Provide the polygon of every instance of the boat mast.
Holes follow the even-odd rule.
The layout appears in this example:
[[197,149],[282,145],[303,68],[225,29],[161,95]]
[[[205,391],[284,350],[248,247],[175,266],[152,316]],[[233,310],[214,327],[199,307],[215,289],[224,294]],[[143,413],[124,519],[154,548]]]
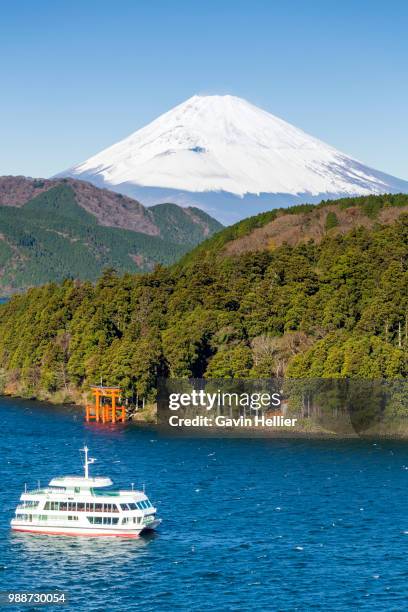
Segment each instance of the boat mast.
[[93,463],[94,463],[95,460],[93,458],[89,458],[88,460],[88,450],[89,450],[87,446],[86,447],[85,445],[83,449],[80,449],[84,452],[85,456],[84,465],[85,479],[89,479],[89,465]]

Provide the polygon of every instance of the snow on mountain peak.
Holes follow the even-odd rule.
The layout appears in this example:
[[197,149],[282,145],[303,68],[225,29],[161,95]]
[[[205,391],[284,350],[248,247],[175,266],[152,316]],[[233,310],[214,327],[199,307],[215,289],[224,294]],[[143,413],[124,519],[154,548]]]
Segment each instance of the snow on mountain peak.
[[[241,197],[247,194],[336,194],[353,195],[393,191],[392,177],[371,169],[292,125],[238,97],[230,95],[194,95],[121,141],[62,174],[78,177],[119,190],[125,185],[180,190],[188,192],[225,192]],[[405,182],[395,178],[397,184]]]

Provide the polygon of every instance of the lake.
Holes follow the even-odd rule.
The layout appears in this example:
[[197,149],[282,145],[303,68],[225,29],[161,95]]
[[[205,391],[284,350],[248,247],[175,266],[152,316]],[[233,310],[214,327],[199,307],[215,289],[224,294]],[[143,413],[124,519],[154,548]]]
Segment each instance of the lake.
[[[345,441],[254,439],[168,439],[160,437],[153,428],[139,428],[134,425],[86,425],[79,410],[4,398],[0,400],[1,494],[0,589],[65,589],[71,596],[68,606],[52,609],[121,612],[129,610],[302,610],[405,610],[408,594],[408,502],[408,442],[349,440]],[[39,480],[45,485],[53,476],[82,472],[80,449],[86,442],[96,460],[91,473],[110,476],[120,487],[144,486],[163,522],[156,536],[135,540],[52,537],[9,532],[9,523],[25,483],[34,488]]]

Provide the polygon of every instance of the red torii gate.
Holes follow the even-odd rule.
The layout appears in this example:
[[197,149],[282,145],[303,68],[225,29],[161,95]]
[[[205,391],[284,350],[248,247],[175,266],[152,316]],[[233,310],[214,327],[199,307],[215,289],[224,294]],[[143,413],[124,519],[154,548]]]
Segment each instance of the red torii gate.
[[[121,389],[118,387],[91,386],[92,393],[94,397],[94,405],[86,405],[86,421],[89,422],[92,420],[104,423],[110,422],[115,423],[118,421],[125,422],[126,416],[125,406],[117,404],[120,396],[121,396]],[[110,402],[105,404],[102,400],[102,398],[109,398]]]

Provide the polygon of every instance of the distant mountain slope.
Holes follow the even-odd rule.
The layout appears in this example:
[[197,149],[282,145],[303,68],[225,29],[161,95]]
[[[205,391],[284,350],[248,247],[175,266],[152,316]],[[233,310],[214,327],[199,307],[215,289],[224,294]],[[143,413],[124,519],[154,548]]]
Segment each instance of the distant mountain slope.
[[20,207],[33,198],[61,184],[69,184],[74,193],[77,203],[88,212],[96,217],[98,223],[107,226],[124,228],[152,235],[158,235],[159,231],[154,222],[148,210],[137,201],[105,189],[100,189],[84,181],[69,179],[34,179],[21,176],[5,176],[0,178],[0,205]]
[[[174,205],[164,205],[150,211],[135,201],[79,181],[44,181],[11,177],[3,177],[0,181],[0,294],[6,295],[34,285],[71,278],[95,280],[107,266],[122,272],[150,271],[156,263],[167,264],[174,262],[189,249],[221,227],[219,223],[206,215],[198,217],[193,209],[182,209]],[[134,231],[134,227],[140,227],[140,231]],[[37,193],[34,198],[24,200]]]
[[134,199],[105,189],[101,189],[85,181],[65,178],[55,179],[36,179],[20,176],[2,176],[0,180],[0,206],[11,206],[20,207],[33,198],[59,185],[66,184],[72,188],[78,205],[94,216],[99,224],[109,227],[116,227],[135,231],[154,236],[162,236],[165,240],[189,244],[195,244],[222,228],[221,224],[209,215],[192,207],[182,207],[172,204],[161,205],[147,208]]
[[171,236],[174,242],[179,242],[183,244],[188,244],[195,245],[204,239],[221,230],[224,227],[217,221],[198,208],[191,207],[185,208],[169,203],[164,203],[153,206],[148,209],[160,231],[160,235],[165,238],[171,230]]
[[324,198],[336,198],[344,196],[378,194],[389,192],[408,192],[408,182],[371,168],[277,117],[238,97],[213,95],[215,96],[194,96],[167,112],[121,141],[60,174],[85,179],[97,185],[139,198],[145,204],[168,201],[199,206],[221,220],[229,223],[259,212],[304,201],[317,202]]

